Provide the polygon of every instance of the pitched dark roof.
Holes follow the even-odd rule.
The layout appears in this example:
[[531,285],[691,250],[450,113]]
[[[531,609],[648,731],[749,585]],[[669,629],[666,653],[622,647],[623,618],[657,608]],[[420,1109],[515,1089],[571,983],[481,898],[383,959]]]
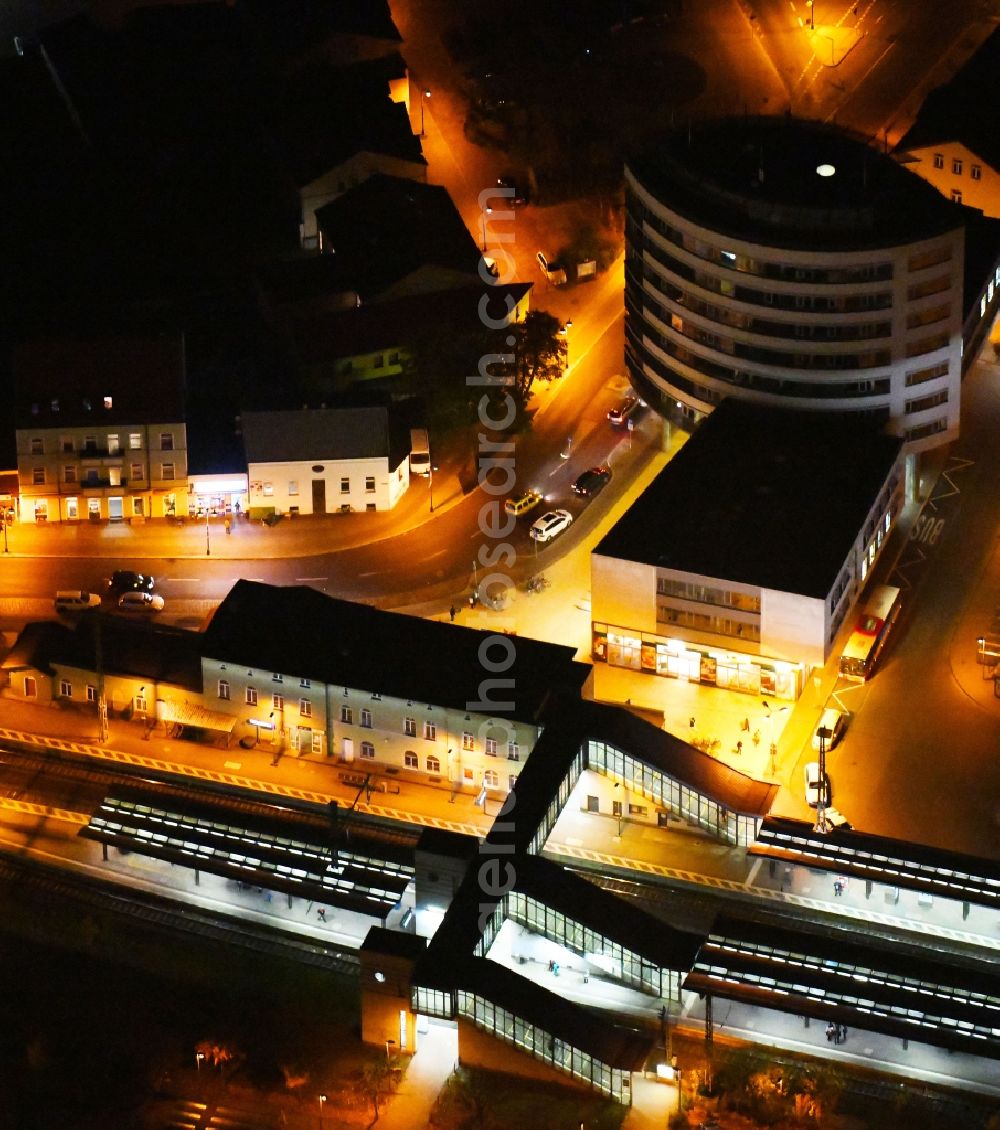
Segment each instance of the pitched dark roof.
[[386,291],[393,283],[428,265],[477,279],[481,255],[478,245],[466,227],[446,188],[436,185],[420,184],[408,179],[376,173],[317,211],[316,219],[327,246],[362,297],[370,298]]
[[46,622],[26,625],[3,666],[10,667],[15,659],[27,661],[38,669],[51,673],[54,663],[92,672],[97,669],[97,635],[99,631],[102,663],[105,673],[147,679],[151,682],[167,683],[201,694],[201,633],[170,626],[130,620],[102,613],[83,615],[72,629],[58,623]]
[[[184,418],[185,375],[184,340],[178,333],[151,338],[119,337],[85,341],[30,341],[16,348],[13,361],[15,392],[15,426],[21,428],[182,422]],[[111,397],[110,407],[105,404],[105,397]]]
[[267,463],[309,460],[359,459],[386,456],[391,470],[395,470],[411,450],[408,428],[389,409],[378,407],[352,408],[308,409],[241,413],[241,423],[247,463]]
[[920,148],[944,142],[958,141],[1000,172],[1000,122],[995,99],[996,76],[1000,67],[1000,26],[993,31],[976,52],[947,84],[931,91],[919,109],[916,120],[896,146],[894,152],[898,155]]
[[[405,65],[396,53],[389,59],[378,58],[347,68],[314,68],[291,77],[288,88],[273,110],[275,134],[282,149],[286,154],[289,170],[296,184],[302,187],[359,153],[372,153],[390,156],[426,167],[419,137],[413,133],[405,104],[391,101],[388,88],[394,61],[398,62],[400,71],[405,74]],[[334,107],[336,112],[303,114],[302,106]]]
[[595,554],[817,598],[826,598],[900,452],[903,441],[881,434],[878,425],[849,414],[804,412],[764,407],[727,398],[707,419],[597,546]]
[[443,291],[403,296],[375,304],[321,313],[306,313],[303,317],[290,312],[286,324],[293,338],[296,357],[304,365],[412,345],[417,331],[428,325],[449,326],[460,332],[483,327],[478,305],[484,294],[489,298],[488,314],[500,316],[507,309],[506,302],[520,303],[531,288],[531,283],[500,284],[487,286],[481,282]]
[[[627,164],[632,173],[655,197],[687,218],[716,231],[778,247],[842,250],[892,246],[961,227],[962,217],[934,188],[886,155],[838,127],[784,116],[755,117],[732,117],[703,122],[674,131]],[[818,167],[834,166],[834,175],[818,175]]]
[[361,37],[384,41],[388,44],[398,44],[403,40],[394,23],[387,0],[238,0],[238,10],[249,26],[254,28],[271,49],[293,51],[307,49],[326,38]]
[[[512,701],[514,710],[501,712],[523,721],[535,720],[552,688],[580,687],[588,669],[573,663],[574,649],[518,637],[511,669],[496,676],[484,670],[479,647],[493,634],[441,622],[425,620],[333,598],[305,586],[279,587],[240,579],[220,605],[204,634],[204,655],[243,666],[465,711],[482,698],[484,678],[511,680],[514,686],[491,691],[492,702]],[[484,707],[480,713],[495,713]]]
[[61,623],[53,621],[39,621],[29,623],[20,631],[15,642],[0,664],[0,670],[15,670],[31,668],[50,675],[54,673],[50,665],[50,656],[68,648],[72,633],[69,627]]

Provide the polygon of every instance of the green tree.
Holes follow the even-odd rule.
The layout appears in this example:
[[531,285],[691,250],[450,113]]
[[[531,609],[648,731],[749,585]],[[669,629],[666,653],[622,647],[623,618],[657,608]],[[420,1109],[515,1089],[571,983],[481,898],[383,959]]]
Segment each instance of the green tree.
[[373,1111],[373,1126],[380,1116],[380,1104],[393,1094],[398,1084],[400,1073],[398,1066],[394,1061],[380,1054],[376,1054],[364,1064],[355,1082],[355,1090],[362,1099],[371,1104]]
[[497,365],[497,373],[506,377],[506,387],[521,413],[527,404],[533,384],[537,381],[549,382],[563,376],[567,349],[560,321],[552,314],[539,310],[529,312],[521,322],[514,323],[497,332],[494,340],[495,354],[505,356],[507,360]]

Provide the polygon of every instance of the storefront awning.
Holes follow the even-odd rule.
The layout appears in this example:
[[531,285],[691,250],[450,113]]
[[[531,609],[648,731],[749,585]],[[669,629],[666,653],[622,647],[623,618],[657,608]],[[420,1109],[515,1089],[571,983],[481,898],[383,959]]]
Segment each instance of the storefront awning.
[[236,717],[220,712],[210,710],[196,704],[172,702],[161,700],[157,702],[157,716],[159,721],[231,733],[238,721]]

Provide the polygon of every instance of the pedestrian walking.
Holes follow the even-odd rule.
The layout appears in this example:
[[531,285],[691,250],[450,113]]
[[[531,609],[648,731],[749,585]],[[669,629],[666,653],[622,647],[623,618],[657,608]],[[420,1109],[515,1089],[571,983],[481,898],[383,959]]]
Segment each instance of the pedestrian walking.
[[745,717],[742,724],[742,728],[743,732],[750,732],[750,725],[748,717]]
[[753,734],[752,739],[755,750],[759,745],[761,738],[760,731],[756,730]]
[[737,755],[742,755],[742,746],[743,744],[741,740],[737,741],[735,751]]
[[689,728],[694,729],[696,724],[696,720],[694,716],[689,717]]
[[451,605],[449,609],[450,622],[454,622],[457,614],[457,611],[454,605]]
[[827,1041],[829,1042],[833,1042],[837,1034],[838,1030],[837,1026],[833,1022],[829,1022],[825,1030]]
[[231,520],[227,517],[224,524],[225,526],[225,531],[227,535],[231,535]]
[[326,921],[326,911],[325,907],[319,907],[317,910],[317,916],[319,920],[325,923]]

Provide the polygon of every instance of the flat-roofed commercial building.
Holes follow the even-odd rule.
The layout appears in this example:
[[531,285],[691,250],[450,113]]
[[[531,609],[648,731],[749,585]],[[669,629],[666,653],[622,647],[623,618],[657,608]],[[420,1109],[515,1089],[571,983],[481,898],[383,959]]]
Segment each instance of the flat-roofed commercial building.
[[695,125],[666,137],[656,148],[630,161],[626,170],[626,359],[634,387],[667,418],[695,424],[727,397],[822,412],[847,412],[879,421],[914,454],[951,441],[958,435],[962,355],[964,212],[888,157],[836,128],[783,118],[723,119]]
[[757,406],[732,399],[722,403],[597,546],[592,555],[593,659],[636,670],[791,700],[797,697],[808,669],[830,659],[837,634],[879,556],[903,504],[903,458],[901,441],[882,434],[877,424],[843,415],[809,414]]

